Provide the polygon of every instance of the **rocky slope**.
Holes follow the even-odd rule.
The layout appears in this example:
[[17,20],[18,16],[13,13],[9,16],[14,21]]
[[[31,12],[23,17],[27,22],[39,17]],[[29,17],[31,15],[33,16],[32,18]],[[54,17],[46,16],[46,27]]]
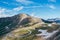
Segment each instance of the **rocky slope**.
[[11,31],[15,29],[16,28],[20,27],[21,25],[22,27],[27,25],[24,24],[28,24],[31,25],[35,23],[43,23],[43,21],[42,20],[38,18],[32,17],[26,14],[20,14],[10,17],[4,18],[0,18],[0,28],[1,26],[0,31],[0,35],[2,35]]
[[[59,27],[60,25],[54,24],[51,23],[53,22],[49,21],[39,18],[33,17],[26,14],[19,14],[11,17],[4,18],[0,18],[0,28],[1,26],[0,31],[0,40],[47,40],[45,38],[47,37],[51,35],[50,34],[52,35],[54,31],[56,31]],[[50,26],[48,26],[49,23],[53,25]],[[49,38],[47,39],[49,40]],[[40,30],[40,31],[39,32],[39,30]],[[37,34],[37,35],[36,36],[36,34]],[[40,37],[40,35],[41,35],[41,36]],[[46,36],[46,37],[45,37],[45,36]]]

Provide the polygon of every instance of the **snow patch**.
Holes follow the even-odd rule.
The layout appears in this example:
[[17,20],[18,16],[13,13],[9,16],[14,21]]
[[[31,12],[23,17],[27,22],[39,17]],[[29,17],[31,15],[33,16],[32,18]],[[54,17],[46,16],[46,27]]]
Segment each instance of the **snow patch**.
[[41,36],[45,38],[49,38],[50,37],[57,32],[59,31],[57,30],[56,30],[52,32],[47,32],[47,30],[45,30],[39,29],[38,32],[42,32],[43,33],[37,34],[37,36]]

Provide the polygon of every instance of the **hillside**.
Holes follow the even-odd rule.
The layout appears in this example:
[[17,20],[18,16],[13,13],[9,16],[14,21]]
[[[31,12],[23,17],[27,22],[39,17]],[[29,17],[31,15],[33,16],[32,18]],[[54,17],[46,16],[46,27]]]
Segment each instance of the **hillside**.
[[[1,26],[0,31],[0,35],[2,35],[12,30],[14,30],[14,29],[19,27],[22,26],[22,27],[27,25],[27,24],[31,25],[35,23],[39,23],[38,22],[42,23],[42,20],[37,18],[32,17],[26,14],[20,14],[10,17],[4,18],[0,18],[0,28]],[[5,32],[5,30],[6,30],[6,31]]]
[[[55,23],[39,18],[35,18],[37,17],[30,16],[26,14],[19,14],[11,17],[1,18],[0,19],[0,28],[1,26],[0,31],[0,39],[3,40],[46,40],[46,37],[48,39],[49,38],[53,35],[57,32],[59,32],[56,30],[58,30],[60,25],[56,24],[57,23],[53,24]],[[53,36],[53,37],[54,37],[55,36]]]

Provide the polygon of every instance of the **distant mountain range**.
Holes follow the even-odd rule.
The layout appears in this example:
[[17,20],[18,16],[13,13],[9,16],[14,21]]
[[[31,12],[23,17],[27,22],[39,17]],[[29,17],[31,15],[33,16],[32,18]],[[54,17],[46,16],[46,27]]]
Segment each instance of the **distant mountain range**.
[[52,21],[53,22],[60,23],[60,18],[54,18],[52,19],[47,19],[47,21]]

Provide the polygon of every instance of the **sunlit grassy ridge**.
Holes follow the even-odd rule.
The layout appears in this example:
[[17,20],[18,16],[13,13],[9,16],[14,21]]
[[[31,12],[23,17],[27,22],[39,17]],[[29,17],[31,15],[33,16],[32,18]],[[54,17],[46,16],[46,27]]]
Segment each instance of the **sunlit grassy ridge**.
[[[42,29],[42,30],[47,30],[47,32],[50,32],[50,33],[53,32],[54,30],[57,30],[59,28],[60,25],[57,25],[57,24],[52,24],[52,23],[45,23],[40,19],[39,18],[31,17],[31,16],[28,16],[24,14],[18,15],[12,17],[11,24],[10,24],[10,21],[7,21],[8,22],[8,24],[5,25],[5,23],[3,22],[2,23],[4,23],[4,26],[3,26],[3,24],[2,24],[2,27],[4,27],[4,31],[1,32],[4,32],[13,29],[13,30],[8,33],[6,35],[3,35],[3,37],[1,38],[1,40],[39,40],[39,39],[43,39],[43,38],[36,36],[36,34],[39,34],[43,32],[38,32],[39,29]],[[6,28],[6,25],[8,25],[7,27],[8,27],[8,30],[7,29],[5,29]],[[49,24],[51,24],[51,26],[48,26]],[[10,25],[8,25],[9,23]]]
[[[51,27],[49,26],[44,27],[43,25],[42,26],[39,26],[40,24],[38,25],[38,24],[36,24],[28,27],[18,28],[16,30],[12,31],[13,37],[10,36],[6,36],[6,40],[37,40],[37,39],[44,39],[36,36],[36,34],[42,33],[41,32],[38,32],[39,29],[43,29],[43,30],[46,30],[47,29],[48,32],[51,32],[54,31],[55,29],[58,29],[59,26],[58,25],[52,26]],[[29,34],[31,30],[31,34]],[[10,35],[11,35],[11,34]],[[28,34],[29,34],[29,35]],[[23,37],[22,37],[23,36]]]

